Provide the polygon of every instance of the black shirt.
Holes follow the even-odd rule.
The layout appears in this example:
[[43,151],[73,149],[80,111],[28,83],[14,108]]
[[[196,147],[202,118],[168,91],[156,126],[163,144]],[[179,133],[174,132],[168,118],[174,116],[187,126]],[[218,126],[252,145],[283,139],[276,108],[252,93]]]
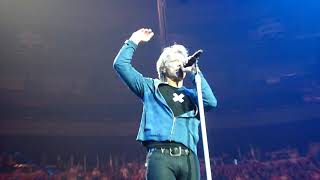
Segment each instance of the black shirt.
[[175,117],[190,111],[196,109],[196,106],[192,102],[189,96],[185,94],[181,91],[179,91],[179,88],[173,87],[169,85],[165,84],[161,84],[159,87],[159,89],[162,95],[173,112]]

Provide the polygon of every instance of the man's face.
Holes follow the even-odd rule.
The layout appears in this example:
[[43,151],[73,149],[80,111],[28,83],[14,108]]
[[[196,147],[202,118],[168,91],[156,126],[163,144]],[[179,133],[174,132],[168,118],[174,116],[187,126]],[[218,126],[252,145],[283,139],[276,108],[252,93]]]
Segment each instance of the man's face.
[[183,65],[183,61],[184,57],[181,55],[176,55],[174,59],[165,62],[165,75],[168,79],[169,78],[174,81],[179,81],[183,80],[186,74],[182,69]]

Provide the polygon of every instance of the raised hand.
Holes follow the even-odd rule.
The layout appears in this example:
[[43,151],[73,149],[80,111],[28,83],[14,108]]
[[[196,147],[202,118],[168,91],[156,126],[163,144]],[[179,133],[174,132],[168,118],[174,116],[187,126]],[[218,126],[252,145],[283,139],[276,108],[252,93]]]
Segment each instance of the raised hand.
[[143,28],[138,30],[132,34],[129,40],[131,40],[136,44],[138,45],[141,41],[143,42],[147,42],[152,38],[154,34],[151,29],[149,29]]

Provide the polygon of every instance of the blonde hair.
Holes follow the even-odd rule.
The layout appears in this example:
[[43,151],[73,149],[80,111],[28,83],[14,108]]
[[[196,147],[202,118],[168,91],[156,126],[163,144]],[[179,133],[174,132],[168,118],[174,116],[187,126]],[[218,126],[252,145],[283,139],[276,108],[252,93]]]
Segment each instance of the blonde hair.
[[156,64],[158,76],[160,80],[164,81],[165,76],[164,78],[163,70],[165,67],[165,63],[168,61],[174,60],[176,59],[176,55],[181,55],[185,58],[181,59],[181,61],[186,62],[188,57],[188,51],[183,45],[175,44],[174,45],[164,48],[163,51],[158,59]]

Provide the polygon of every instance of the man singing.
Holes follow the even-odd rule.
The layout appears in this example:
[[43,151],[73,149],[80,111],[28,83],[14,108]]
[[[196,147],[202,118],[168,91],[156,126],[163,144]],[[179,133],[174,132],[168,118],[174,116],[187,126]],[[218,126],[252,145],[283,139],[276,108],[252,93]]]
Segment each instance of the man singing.
[[[158,75],[158,79],[145,77],[134,68],[131,63],[132,57],[140,42],[147,42],[152,38],[154,34],[151,29],[146,29],[142,28],[131,35],[130,39],[126,41],[120,50],[114,61],[113,66],[116,71],[125,83],[143,102],[143,111],[137,138],[147,149],[146,168],[146,179],[151,180],[196,180],[200,179],[199,161],[197,155],[197,144],[199,140],[199,121],[197,93],[195,88],[191,89],[186,88],[183,83],[187,73],[190,73],[190,79],[195,87],[195,76],[196,68],[194,65],[190,67],[184,67],[189,58],[187,49],[184,46],[175,44],[164,49],[156,64]],[[199,69],[198,69],[202,82],[203,103],[206,111],[216,106],[217,101],[210,87]]]

